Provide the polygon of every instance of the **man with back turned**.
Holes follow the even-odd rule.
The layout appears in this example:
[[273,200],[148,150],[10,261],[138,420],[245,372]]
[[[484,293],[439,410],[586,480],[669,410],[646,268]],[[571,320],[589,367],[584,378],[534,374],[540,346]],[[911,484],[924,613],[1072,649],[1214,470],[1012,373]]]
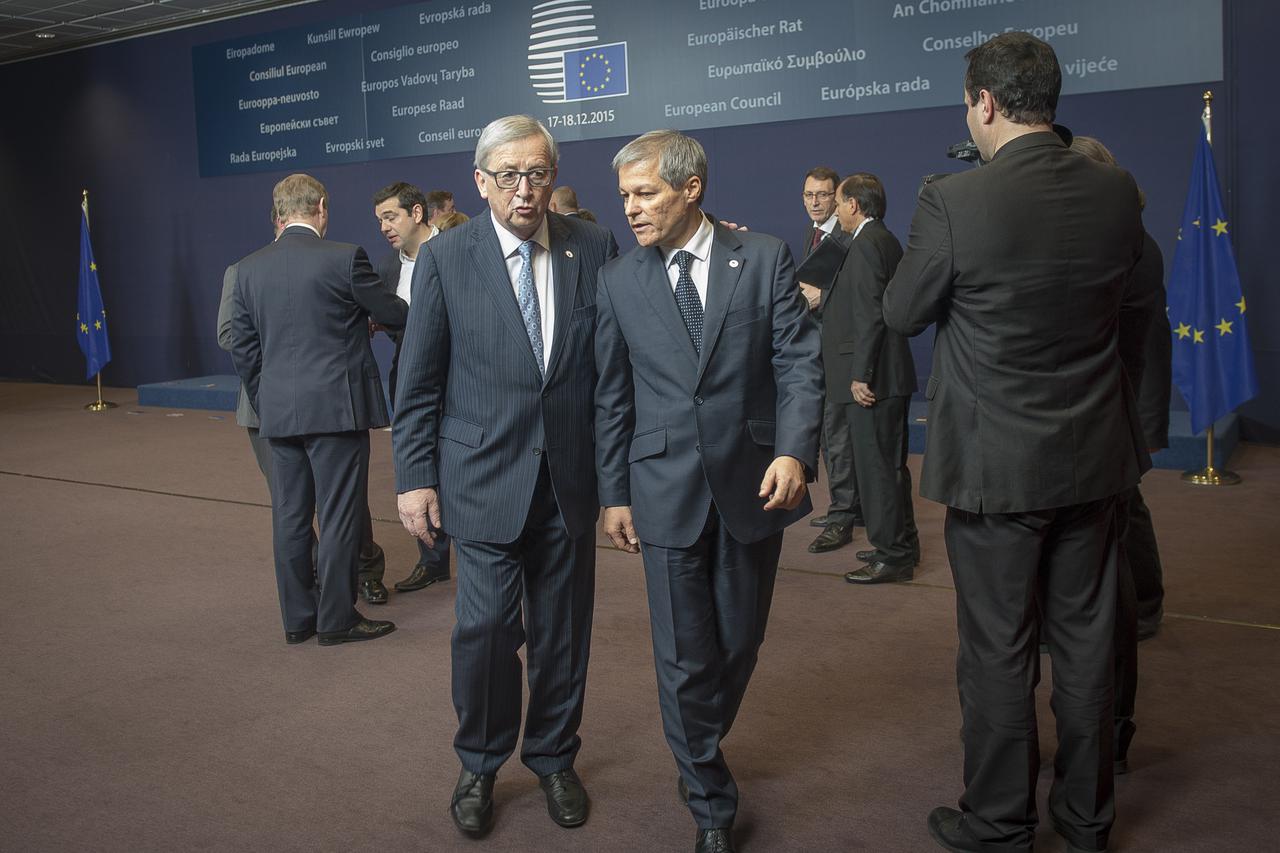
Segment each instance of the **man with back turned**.
[[[394,623],[364,619],[355,608],[358,554],[367,523],[368,429],[386,426],[389,421],[377,366],[369,343],[368,320],[399,329],[406,321],[407,305],[383,288],[362,247],[323,239],[329,220],[329,198],[323,184],[308,175],[294,174],[277,183],[272,198],[283,227],[278,240],[240,261],[233,293],[232,357],[251,404],[260,417],[259,435],[270,442],[273,539],[277,579],[287,643],[298,643],[317,633],[323,645],[375,639],[394,631]],[[312,517],[317,517],[320,533],[313,574]]]
[[1143,249],[1138,189],[1128,172],[1073,154],[1052,129],[1062,77],[1053,48],[1026,33],[1010,31],[970,51],[964,85],[967,125],[987,166],[928,185],[921,194],[905,253],[883,297],[887,325],[910,336],[937,322],[933,370],[925,392],[931,404],[920,494],[948,506],[944,534],[956,587],[959,644],[957,675],[963,719],[965,789],[957,809],[937,808],[928,817],[929,832],[948,851],[1032,851],[1037,821],[1035,787],[1040,764],[1034,692],[1039,676],[1039,642],[1047,641],[1053,665],[1053,698],[1059,743],[1049,801],[1050,819],[1073,851],[1105,851],[1114,818],[1113,759],[1113,636],[1117,590],[1116,495],[1134,485],[1149,464],[1119,352],[1139,315],[1124,310],[1126,283]]

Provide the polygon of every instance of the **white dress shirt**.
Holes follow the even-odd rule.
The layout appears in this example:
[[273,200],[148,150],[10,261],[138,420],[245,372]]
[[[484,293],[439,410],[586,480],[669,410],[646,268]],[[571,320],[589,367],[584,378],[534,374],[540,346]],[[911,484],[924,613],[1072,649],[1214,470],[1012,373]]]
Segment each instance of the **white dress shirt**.
[[[542,328],[543,365],[549,367],[555,316],[554,283],[549,244],[549,229],[545,217],[536,232],[530,239],[536,244],[531,254],[531,263],[536,291],[539,303]],[[514,293],[519,301],[519,277],[523,261],[519,252],[519,247],[523,241],[504,227],[490,211],[491,218],[503,253]]]
[[[824,232],[824,236],[819,239],[824,240],[831,235],[838,226],[838,215],[834,212],[829,218],[820,224],[815,224],[815,228]],[[805,247],[806,253],[812,244],[813,235],[810,231],[809,240]]]
[[855,229],[850,238],[850,240],[855,239],[866,224],[874,220],[874,217],[865,217],[858,225]]
[[406,255],[403,250],[399,250],[399,257],[401,264],[400,273],[395,294],[409,305],[411,299],[411,284],[417,257],[411,258]]
[[676,289],[680,273],[679,266],[675,261],[675,254],[681,250],[689,252],[695,259],[690,265],[690,274],[704,311],[706,306],[709,269],[709,258],[713,240],[714,228],[704,213],[701,224],[693,236],[679,249],[669,251],[663,250],[664,261],[673,293]]

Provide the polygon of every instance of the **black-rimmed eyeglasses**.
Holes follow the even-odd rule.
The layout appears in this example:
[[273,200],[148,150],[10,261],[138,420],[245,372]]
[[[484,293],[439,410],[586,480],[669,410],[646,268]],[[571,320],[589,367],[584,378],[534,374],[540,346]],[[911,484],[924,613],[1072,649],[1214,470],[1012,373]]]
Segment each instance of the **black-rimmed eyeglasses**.
[[493,171],[486,169],[480,170],[493,178],[497,186],[501,189],[515,189],[522,178],[527,178],[531,187],[540,188],[548,186],[551,182],[555,173],[553,168],[544,168],[525,171],[509,170]]

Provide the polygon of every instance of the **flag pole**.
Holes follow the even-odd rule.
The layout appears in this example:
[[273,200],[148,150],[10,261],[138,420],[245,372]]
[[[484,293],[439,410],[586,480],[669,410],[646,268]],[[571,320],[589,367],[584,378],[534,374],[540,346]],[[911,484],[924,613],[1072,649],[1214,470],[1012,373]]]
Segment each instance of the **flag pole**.
[[[83,408],[89,411],[96,412],[105,411],[117,407],[117,404],[103,399],[102,394],[102,388],[101,373],[99,370],[96,376],[97,399],[93,402],[86,404]],[[89,228],[87,188],[82,191],[82,207],[85,218],[86,228]]]
[[[1241,478],[1237,473],[1227,470],[1218,471],[1214,465],[1214,425],[1210,424],[1206,431],[1206,465],[1203,469],[1185,471],[1181,477],[1182,481],[1197,485],[1222,486],[1240,484]],[[1211,123],[1212,117],[1211,106],[1214,96],[1211,90],[1207,90],[1203,93],[1204,107],[1202,118],[1205,126],[1206,140],[1212,145],[1212,130]]]

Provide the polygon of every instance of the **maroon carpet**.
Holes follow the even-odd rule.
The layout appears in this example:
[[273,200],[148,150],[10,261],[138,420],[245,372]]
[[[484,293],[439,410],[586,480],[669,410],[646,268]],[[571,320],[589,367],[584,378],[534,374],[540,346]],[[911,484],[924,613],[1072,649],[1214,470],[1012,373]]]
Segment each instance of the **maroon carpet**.
[[[81,411],[90,389],[0,383],[0,675],[0,851],[651,851],[692,849],[693,823],[676,799],[674,765],[661,735],[639,558],[600,549],[593,649],[579,769],[594,799],[590,822],[569,832],[551,824],[535,778],[514,759],[498,777],[498,825],[483,843],[461,840],[445,812],[456,773],[448,655],[453,583],[401,596],[367,614],[397,621],[399,632],[375,643],[327,648],[284,644],[270,560],[269,506],[244,434],[228,415],[138,408],[132,391],[108,392],[122,407],[101,415]],[[820,557],[804,550],[817,529],[797,525],[787,535],[768,638],[736,729],[725,748],[743,793],[737,836],[741,851],[931,851],[924,817],[936,804],[954,805],[961,788],[953,594],[941,538],[942,508],[916,498],[924,561],[913,584],[855,589],[840,579],[865,541]],[[1143,486],[1161,541],[1167,576],[1167,618],[1159,636],[1141,646],[1141,692],[1131,774],[1119,780],[1114,851],[1220,852],[1277,850],[1273,829],[1280,748],[1280,523],[1280,450],[1247,445],[1232,462],[1245,484],[1220,490],[1186,486],[1171,472],[1152,472]],[[388,553],[388,583],[409,573],[416,550],[395,519],[388,433],[376,432],[370,490],[377,538]],[[1054,739],[1045,685],[1041,690],[1042,814]],[[1044,828],[1037,849],[1057,853],[1063,842]]]

